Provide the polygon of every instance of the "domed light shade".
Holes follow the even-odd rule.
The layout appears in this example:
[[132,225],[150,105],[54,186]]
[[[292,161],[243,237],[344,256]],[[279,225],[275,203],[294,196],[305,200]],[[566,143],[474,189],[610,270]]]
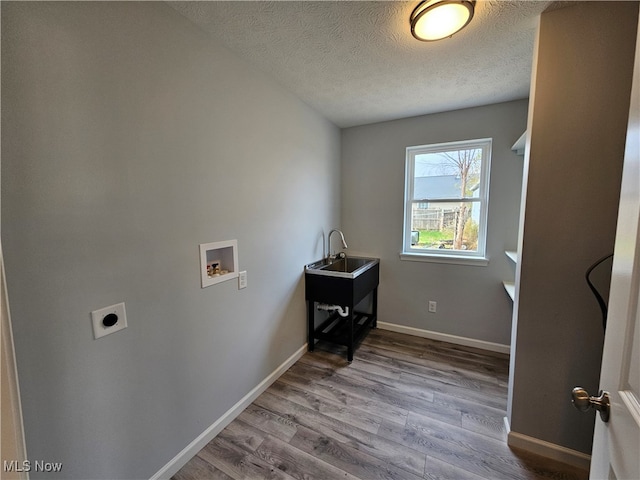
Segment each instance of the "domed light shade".
[[472,20],[474,13],[475,0],[424,0],[413,11],[410,19],[412,35],[417,39],[423,41],[433,41],[445,38],[451,36],[466,26]]

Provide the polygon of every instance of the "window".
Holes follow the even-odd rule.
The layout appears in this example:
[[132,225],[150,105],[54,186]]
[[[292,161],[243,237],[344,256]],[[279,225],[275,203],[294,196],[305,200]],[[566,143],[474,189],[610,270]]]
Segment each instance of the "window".
[[406,153],[405,210],[403,259],[416,260],[451,261],[455,263],[486,263],[485,255],[491,146],[491,138],[412,147],[408,147]]

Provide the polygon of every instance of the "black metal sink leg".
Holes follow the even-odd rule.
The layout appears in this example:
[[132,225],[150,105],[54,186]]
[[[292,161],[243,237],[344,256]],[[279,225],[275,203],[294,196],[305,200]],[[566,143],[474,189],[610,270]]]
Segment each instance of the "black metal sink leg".
[[347,355],[347,360],[350,364],[353,360],[354,348],[354,317],[353,306],[349,306],[349,314],[347,318],[348,324],[348,332],[349,338],[348,336]]
[[315,340],[314,336],[315,328],[314,311],[315,307],[315,303],[312,299],[307,302],[308,308],[308,351],[313,352],[314,350]]
[[377,287],[373,290],[372,295],[372,313],[373,317],[372,328],[377,328],[377,311],[378,293],[378,289]]

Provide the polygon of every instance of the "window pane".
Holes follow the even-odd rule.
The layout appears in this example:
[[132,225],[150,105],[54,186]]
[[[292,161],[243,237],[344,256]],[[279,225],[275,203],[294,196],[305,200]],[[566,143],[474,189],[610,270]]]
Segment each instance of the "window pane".
[[412,207],[411,227],[412,231],[411,240],[411,248],[424,249],[430,249],[477,252],[478,246],[478,231],[480,212],[480,204],[472,201],[448,203],[441,202],[433,203],[413,202]]
[[490,162],[491,158],[491,138],[407,147],[404,236],[403,252],[407,254],[423,254],[424,258],[441,256],[448,257],[484,258],[486,251],[487,216]]
[[480,197],[480,177],[482,158],[482,148],[466,148],[432,153],[424,153],[415,155],[413,196],[413,200],[428,199],[474,198]]

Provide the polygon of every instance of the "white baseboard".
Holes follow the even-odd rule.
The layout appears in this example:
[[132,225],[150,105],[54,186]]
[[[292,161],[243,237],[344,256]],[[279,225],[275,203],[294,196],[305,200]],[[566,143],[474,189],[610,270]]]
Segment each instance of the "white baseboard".
[[503,418],[505,429],[506,434],[508,435],[511,431],[509,420],[507,416],[503,417]]
[[538,455],[565,463],[589,471],[591,456],[562,446],[512,431],[509,431],[507,438],[507,444],[511,447],[523,450]]
[[231,408],[196,438],[163,467],[157,473],[152,476],[150,480],[165,480],[170,478],[176,473],[194,456],[231,422],[249,405],[274,382],[306,352],[307,348],[306,343],[286,360],[261,382]]
[[426,330],[400,325],[378,321],[377,326],[382,329],[430,339],[448,342],[459,345],[468,346],[490,351],[507,354],[510,354],[510,346],[491,342],[453,335]]

